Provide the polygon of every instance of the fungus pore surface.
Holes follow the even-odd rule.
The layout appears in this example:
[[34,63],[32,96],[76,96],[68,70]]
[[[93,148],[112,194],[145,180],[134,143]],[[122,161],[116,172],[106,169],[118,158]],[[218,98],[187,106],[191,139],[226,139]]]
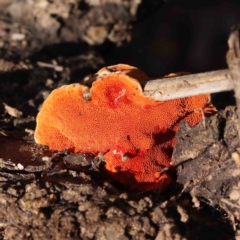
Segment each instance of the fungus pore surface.
[[204,108],[215,109],[209,105],[210,98],[208,94],[162,102],[156,101],[144,96],[138,80],[148,80],[147,75],[137,68],[121,64],[102,69],[95,75],[95,79],[90,90],[85,86],[78,84],[72,84],[67,86],[63,86],[53,91],[45,101],[37,117],[37,125],[35,133],[35,141],[40,144],[47,145],[50,149],[59,151],[68,150],[78,153],[89,153],[96,154],[103,153],[106,164],[106,170],[114,179],[119,181],[130,188],[145,191],[155,189],[164,190],[168,185],[171,179],[167,172],[163,170],[171,166],[171,156],[175,141],[176,132],[179,130],[179,124],[181,120],[188,122],[192,127],[202,121]]

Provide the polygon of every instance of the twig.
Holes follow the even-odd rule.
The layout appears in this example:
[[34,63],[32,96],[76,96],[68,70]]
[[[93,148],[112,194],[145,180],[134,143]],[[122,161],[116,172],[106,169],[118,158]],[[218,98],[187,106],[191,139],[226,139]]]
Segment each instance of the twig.
[[61,72],[63,71],[63,67],[61,66],[56,65],[48,63],[43,62],[39,62],[38,60],[37,64],[38,66],[46,68],[52,68],[56,71]]
[[236,27],[235,29],[230,35],[228,41],[228,43],[229,49],[226,57],[227,59],[228,66],[232,76],[232,80],[234,89],[235,97],[237,108],[237,112],[238,120],[237,118],[238,133],[240,137],[240,55],[239,36],[239,32],[240,26],[237,26],[238,29],[236,31]]
[[156,100],[162,101],[180,98],[209,93],[215,93],[225,91],[229,91],[234,89],[234,86],[232,80],[231,72],[227,69],[225,70],[220,70],[203,73],[187,75],[177,77],[156,79],[155,80],[151,80],[145,83],[141,82],[144,86],[144,95]]

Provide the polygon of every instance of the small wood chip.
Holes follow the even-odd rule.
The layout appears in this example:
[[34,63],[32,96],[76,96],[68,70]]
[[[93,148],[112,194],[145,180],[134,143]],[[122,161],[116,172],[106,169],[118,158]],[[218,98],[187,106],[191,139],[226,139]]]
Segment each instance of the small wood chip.
[[20,118],[23,114],[23,113],[15,108],[11,107],[5,103],[3,102],[4,107],[7,113],[12,116],[18,118]]

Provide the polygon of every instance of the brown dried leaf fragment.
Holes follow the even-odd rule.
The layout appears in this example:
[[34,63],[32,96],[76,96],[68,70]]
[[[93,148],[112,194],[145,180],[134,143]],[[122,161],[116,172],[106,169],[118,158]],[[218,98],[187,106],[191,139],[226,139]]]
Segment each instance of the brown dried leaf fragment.
[[15,108],[12,107],[3,102],[4,107],[6,112],[11,116],[18,118],[20,118],[23,114],[23,113]]

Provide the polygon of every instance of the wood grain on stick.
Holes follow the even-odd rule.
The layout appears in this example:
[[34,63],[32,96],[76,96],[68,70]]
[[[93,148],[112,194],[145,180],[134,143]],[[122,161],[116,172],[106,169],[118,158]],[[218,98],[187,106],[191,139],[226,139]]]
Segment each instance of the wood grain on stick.
[[237,30],[235,27],[235,29],[230,35],[228,41],[229,50],[228,50],[226,58],[227,58],[227,62],[229,69],[231,73],[234,90],[235,97],[237,108],[237,112],[238,120],[237,118],[238,124],[238,133],[240,138],[240,49],[239,36],[240,36],[239,32],[240,26],[237,26]]
[[202,73],[181,76],[169,78],[170,77],[152,80],[151,80],[144,84],[144,95],[156,100],[162,101],[180,98],[209,93],[214,93],[233,90],[234,86],[232,81],[231,72],[227,69],[225,70],[220,70]]

